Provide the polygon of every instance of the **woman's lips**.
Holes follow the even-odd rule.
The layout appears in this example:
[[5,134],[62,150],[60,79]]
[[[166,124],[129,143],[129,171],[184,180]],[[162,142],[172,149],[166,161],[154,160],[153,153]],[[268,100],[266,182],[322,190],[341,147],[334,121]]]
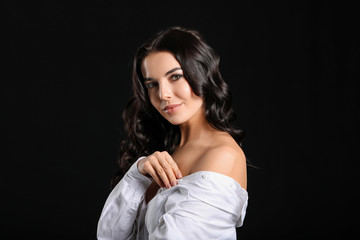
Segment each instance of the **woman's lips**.
[[163,111],[170,114],[175,112],[183,105],[181,104],[172,104],[174,105],[170,105],[166,106],[163,110],[165,110]]

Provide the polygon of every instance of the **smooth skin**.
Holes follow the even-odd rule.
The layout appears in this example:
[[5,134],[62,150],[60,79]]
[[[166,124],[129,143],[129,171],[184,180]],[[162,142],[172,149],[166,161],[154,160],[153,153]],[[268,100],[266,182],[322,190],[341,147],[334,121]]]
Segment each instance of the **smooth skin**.
[[[169,188],[177,184],[177,179],[199,171],[213,171],[230,177],[237,181],[245,190],[247,186],[246,159],[242,150],[236,142],[228,133],[217,130],[210,126],[205,117],[205,111],[203,107],[203,99],[195,95],[187,81],[183,76],[183,72],[179,63],[171,53],[162,51],[150,53],[143,61],[142,66],[142,72],[148,92],[151,103],[160,114],[171,123],[175,125],[179,125],[181,136],[180,144],[172,155],[165,151],[161,152],[157,151],[138,162],[138,169],[140,173],[146,176],[151,176],[154,180],[147,190],[146,197],[148,203],[156,193],[159,187],[164,187]],[[163,108],[170,105],[176,107],[169,110]]]

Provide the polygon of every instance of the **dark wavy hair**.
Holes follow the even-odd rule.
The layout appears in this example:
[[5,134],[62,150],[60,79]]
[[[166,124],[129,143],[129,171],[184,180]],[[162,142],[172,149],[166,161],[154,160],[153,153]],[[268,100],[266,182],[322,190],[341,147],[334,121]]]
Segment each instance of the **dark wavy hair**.
[[147,90],[144,85],[141,69],[142,62],[147,55],[152,52],[165,51],[172,53],[180,64],[185,78],[196,95],[203,98],[206,118],[209,123],[213,128],[229,133],[237,142],[241,147],[244,136],[244,131],[235,128],[232,124],[236,117],[232,107],[232,99],[230,90],[227,84],[223,79],[219,70],[219,64],[220,58],[199,33],[195,30],[176,26],[168,28],[157,33],[154,36],[139,47],[134,56],[132,76],[133,95],[125,107],[122,115],[125,126],[125,134],[124,138],[120,144],[119,153],[119,160],[120,170],[116,173],[111,182],[111,189],[115,186],[124,174],[129,168],[140,156],[149,155],[156,151],[168,151],[171,155],[180,142],[180,132],[179,127],[168,122],[151,104],[149,99]]

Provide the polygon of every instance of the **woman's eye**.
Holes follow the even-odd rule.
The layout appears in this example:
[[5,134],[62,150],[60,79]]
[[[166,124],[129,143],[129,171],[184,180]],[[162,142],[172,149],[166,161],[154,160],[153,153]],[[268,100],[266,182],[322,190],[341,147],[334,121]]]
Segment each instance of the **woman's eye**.
[[155,82],[148,82],[150,83],[145,83],[146,88],[148,88],[149,89],[157,86],[157,83]]
[[181,78],[183,75],[179,74],[175,74],[171,76],[171,79],[175,81]]

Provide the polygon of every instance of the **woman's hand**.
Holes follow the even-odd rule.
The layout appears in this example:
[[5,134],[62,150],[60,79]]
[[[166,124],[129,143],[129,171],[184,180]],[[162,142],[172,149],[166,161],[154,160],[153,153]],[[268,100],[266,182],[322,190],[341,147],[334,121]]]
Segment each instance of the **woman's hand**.
[[177,165],[173,159],[166,150],[161,152],[157,151],[147,157],[140,160],[137,165],[138,166],[138,170],[141,174],[146,175],[150,175],[160,187],[164,187],[169,188],[173,186],[177,185],[177,179],[182,178],[182,175]]

